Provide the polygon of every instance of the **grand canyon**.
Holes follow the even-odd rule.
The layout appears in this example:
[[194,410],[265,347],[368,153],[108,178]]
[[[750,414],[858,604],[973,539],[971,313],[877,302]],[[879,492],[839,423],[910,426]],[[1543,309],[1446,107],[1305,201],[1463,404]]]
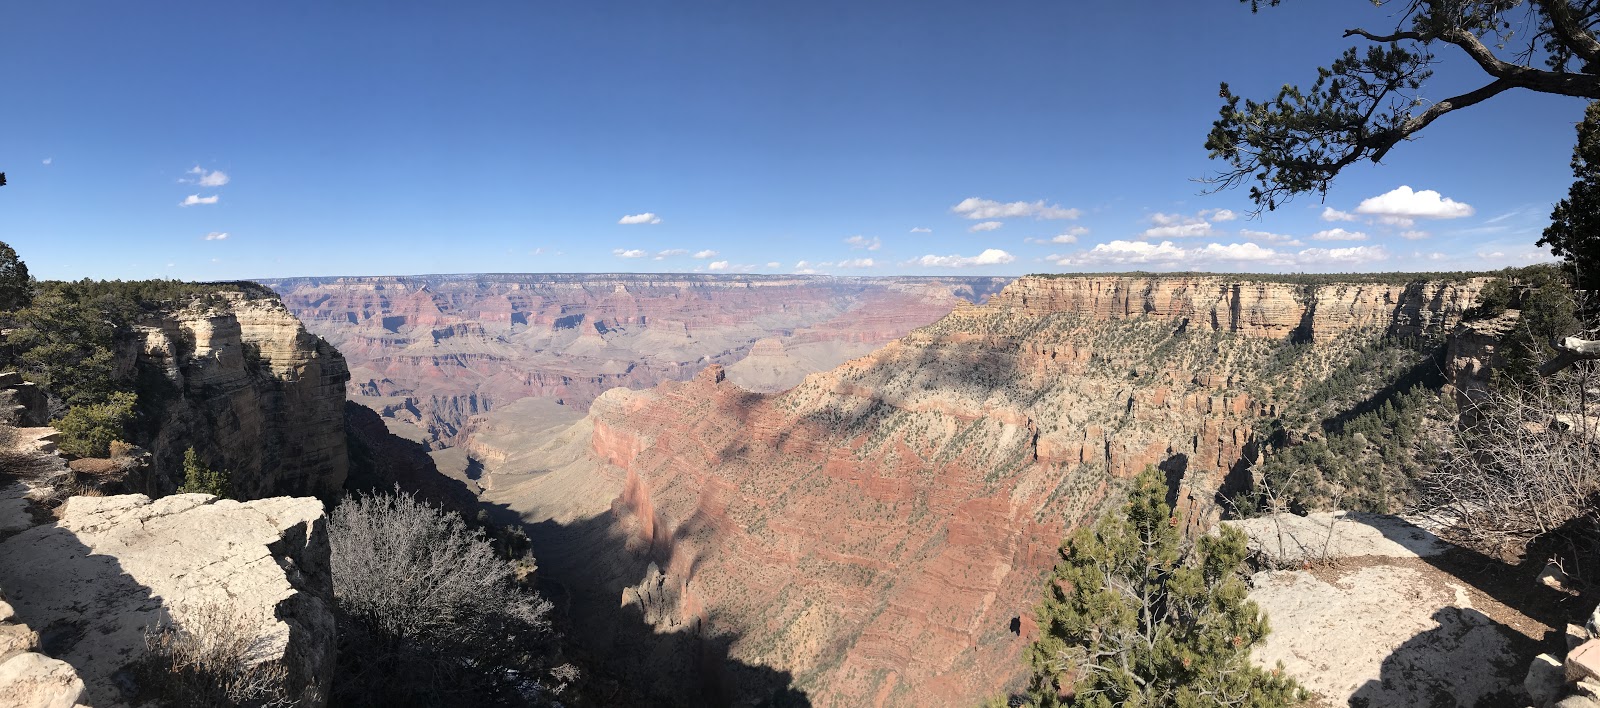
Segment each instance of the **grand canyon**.
[[[271,282],[310,329],[341,346],[354,372],[349,395],[434,448],[434,459],[499,513],[529,525],[543,585],[568,607],[577,642],[651,701],[689,704],[799,693],[818,705],[918,705],[975,702],[1002,685],[1018,688],[1039,584],[1065,531],[1104,513],[1123,480],[1150,464],[1167,471],[1178,506],[1199,530],[1221,515],[1227,492],[1248,489],[1262,425],[1299,406],[1301,392],[1356,364],[1358,353],[1402,338],[1443,344],[1485,280],[1361,279],[1303,286],[1277,277],[1147,276],[1023,277],[991,295],[994,279],[851,281],[512,276],[291,280]],[[783,376],[755,376],[750,363],[809,348],[773,368]],[[1418,350],[1407,364],[1432,360]]]

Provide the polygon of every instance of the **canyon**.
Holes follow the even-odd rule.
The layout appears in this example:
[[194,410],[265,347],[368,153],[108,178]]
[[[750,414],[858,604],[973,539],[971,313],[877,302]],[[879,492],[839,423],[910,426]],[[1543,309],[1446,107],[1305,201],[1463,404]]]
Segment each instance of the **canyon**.
[[[959,301],[948,314],[787,388],[740,380],[742,362],[820,330],[844,315],[813,311],[777,335],[740,334],[747,347],[624,365],[619,351],[615,373],[555,374],[597,361],[580,339],[656,341],[658,324],[694,322],[683,294],[655,298],[655,315],[637,309],[643,284],[587,285],[582,319],[551,303],[539,311],[504,307],[493,294],[455,320],[438,303],[471,300],[448,292],[504,289],[509,303],[516,275],[486,287],[472,280],[400,288],[393,279],[273,282],[312,330],[352,347],[353,399],[379,408],[390,425],[410,420],[470,472],[456,472],[500,518],[528,523],[543,585],[570,617],[573,641],[604,669],[660,704],[809,701],[816,705],[910,705],[968,703],[1019,686],[1038,588],[1064,533],[1111,508],[1123,480],[1151,464],[1166,471],[1184,520],[1200,532],[1218,517],[1229,494],[1249,488],[1263,423],[1300,404],[1301,392],[1361,363],[1361,353],[1390,340],[1444,342],[1485,281],[1349,277],[1300,282],[1288,276],[1109,276],[1023,277],[980,303]],[[507,354],[509,343],[542,341],[524,360]],[[752,326],[717,309],[724,325]],[[727,295],[753,308],[752,292]],[[610,301],[625,287],[629,310]],[[490,382],[511,382],[507,396]]]
[[666,381],[686,380],[710,364],[725,365],[736,381],[750,390],[779,391],[798,383],[805,374],[832,368],[941,317],[960,302],[978,302],[1008,283],[1010,278],[946,277],[845,278],[841,277],[668,274],[489,274],[469,275],[263,279],[310,331],[330,341],[351,364],[350,399],[377,411],[396,434],[439,448],[464,445],[472,438],[474,419],[528,397],[550,404],[524,407],[522,418],[535,409],[548,424],[569,424],[583,416],[594,398],[612,387],[647,388]]

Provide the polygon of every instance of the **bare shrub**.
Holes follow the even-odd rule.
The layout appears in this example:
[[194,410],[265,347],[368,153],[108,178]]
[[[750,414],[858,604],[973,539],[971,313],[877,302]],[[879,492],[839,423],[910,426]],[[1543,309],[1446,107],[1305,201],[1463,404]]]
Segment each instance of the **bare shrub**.
[[552,673],[553,636],[548,616],[551,604],[514,583],[516,565],[499,556],[485,535],[469,527],[460,516],[398,492],[345,499],[332,513],[329,527],[336,604],[340,625],[339,663],[334,695],[344,705],[440,704],[509,705],[535,704],[571,681],[571,668]]
[[284,708],[297,704],[288,695],[288,671],[274,658],[270,640],[257,632],[260,625],[223,604],[209,603],[179,608],[182,622],[170,622],[146,629],[147,654],[139,666],[141,697],[163,705],[182,706],[236,706],[254,708]]
[[1462,423],[1439,470],[1424,481],[1433,503],[1491,546],[1520,545],[1536,537],[1562,529],[1578,519],[1592,527],[1599,520],[1594,502],[1600,491],[1600,413],[1595,388],[1600,382],[1592,367],[1582,366],[1555,377],[1515,383],[1504,381],[1481,394],[1462,413]]

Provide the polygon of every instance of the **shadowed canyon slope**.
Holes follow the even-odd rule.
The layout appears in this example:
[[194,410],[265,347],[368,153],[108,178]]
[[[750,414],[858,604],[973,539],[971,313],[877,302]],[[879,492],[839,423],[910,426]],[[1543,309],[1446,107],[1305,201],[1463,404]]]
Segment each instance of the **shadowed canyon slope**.
[[582,416],[594,398],[611,387],[648,388],[664,381],[688,379],[709,364],[724,364],[742,386],[774,392],[798,383],[805,373],[826,370],[937,319],[961,302],[978,301],[1010,281],[1004,278],[844,278],[799,276],[491,274],[448,276],[307,278],[264,281],[311,330],[335,344],[351,364],[351,397],[395,421],[409,423],[416,438],[447,446],[466,442],[470,418],[527,397],[565,406],[532,406],[565,423]]
[[[565,589],[574,619],[597,654],[633,657],[642,678],[661,657],[629,653],[645,640],[619,629],[618,602],[661,632],[723,641],[731,659],[792,674],[794,688],[819,705],[938,705],[971,703],[1020,681],[1032,607],[1064,530],[1099,513],[1118,481],[1153,463],[1167,471],[1178,501],[1200,523],[1214,515],[1220,490],[1248,479],[1258,425],[1298,400],[1304,390],[1357,363],[1362,349],[1396,338],[1443,341],[1483,282],[1299,284],[1268,278],[1087,276],[1021,278],[983,305],[961,307],[934,324],[776,395],[745,391],[720,367],[646,391],[614,389],[596,399],[587,418],[570,427],[531,434],[510,425],[486,425],[473,445],[487,465],[485,498],[539,523],[533,534],[542,574]],[[768,688],[731,673],[698,680],[757,702]]]

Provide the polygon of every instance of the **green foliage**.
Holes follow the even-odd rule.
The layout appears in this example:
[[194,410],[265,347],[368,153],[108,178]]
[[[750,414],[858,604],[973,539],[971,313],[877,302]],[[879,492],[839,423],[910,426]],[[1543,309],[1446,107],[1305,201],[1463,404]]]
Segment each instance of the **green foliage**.
[[1508,310],[1514,302],[1514,298],[1509,282],[1503,278],[1496,278],[1485,285],[1479,294],[1477,304],[1463,312],[1463,320],[1473,320],[1488,319],[1500,316]]
[[105,402],[74,406],[60,419],[51,423],[62,435],[58,446],[63,452],[80,457],[108,457],[112,443],[124,440],[127,426],[133,420],[136,398],[134,394],[127,392],[110,393]]
[[1538,244],[1549,246],[1552,252],[1566,259],[1576,273],[1578,287],[1590,290],[1600,289],[1600,101],[1590,103],[1577,129],[1577,142],[1571,164],[1575,180],[1570,188],[1568,196],[1556,205],[1551,216],[1551,223],[1544,231]]
[[0,311],[12,311],[28,305],[33,300],[33,281],[25,264],[12,247],[0,241]]
[[191,447],[185,451],[183,462],[184,482],[178,489],[178,493],[201,493],[225,498],[231,496],[231,483],[229,473],[225,470],[212,470],[201,463],[195,449]]
[[[1249,194],[1259,209],[1272,210],[1300,194],[1327,191],[1333,178],[1346,167],[1361,161],[1380,162],[1388,152],[1448,113],[1478,104],[1513,88],[1583,98],[1600,98],[1600,78],[1591,69],[1597,59],[1592,29],[1600,18],[1600,4],[1473,0],[1417,0],[1392,9],[1384,2],[1372,3],[1385,9],[1377,21],[1396,30],[1385,35],[1349,28],[1343,35],[1365,38],[1369,45],[1349,48],[1329,66],[1320,68],[1309,89],[1286,84],[1270,101],[1242,100],[1223,83],[1219,93],[1224,103],[1204,145],[1213,159],[1223,159],[1229,167],[1210,180],[1221,189],[1250,184]],[[1426,95],[1425,84],[1441,61],[1434,50],[1452,46],[1461,51],[1459,65],[1480,68],[1481,86],[1452,97]],[[1256,12],[1281,0],[1241,0]],[[1592,240],[1595,230],[1580,231]]]
[[1033,674],[1027,699],[1033,706],[1288,706],[1304,700],[1305,693],[1279,670],[1263,670],[1249,663],[1249,650],[1269,632],[1266,617],[1246,598],[1247,588],[1239,573],[1247,553],[1244,535],[1232,527],[1188,544],[1165,499],[1167,490],[1159,471],[1148,467],[1136,480],[1123,515],[1107,517],[1091,528],[1078,530],[1062,547],[1063,560],[1056,566],[1037,614],[1041,634],[1028,652]]

